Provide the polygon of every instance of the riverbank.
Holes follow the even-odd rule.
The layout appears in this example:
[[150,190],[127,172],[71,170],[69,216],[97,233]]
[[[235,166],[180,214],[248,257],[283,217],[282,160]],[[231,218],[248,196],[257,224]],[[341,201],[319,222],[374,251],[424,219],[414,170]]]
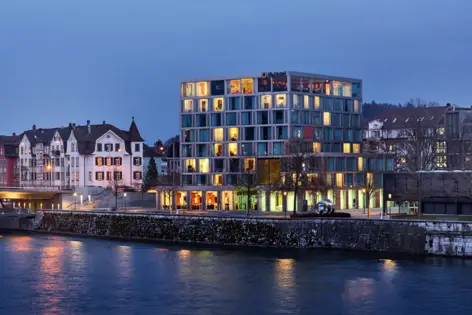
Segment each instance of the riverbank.
[[174,215],[76,212],[64,211],[46,211],[37,213],[34,219],[29,218],[29,224],[23,221],[19,229],[41,232],[134,240],[156,241],[248,247],[296,248],[300,249],[317,248],[341,249],[393,253],[403,253],[421,255],[438,255],[460,257],[472,257],[472,224],[460,222],[373,220],[342,218],[290,219],[223,217],[185,216]]

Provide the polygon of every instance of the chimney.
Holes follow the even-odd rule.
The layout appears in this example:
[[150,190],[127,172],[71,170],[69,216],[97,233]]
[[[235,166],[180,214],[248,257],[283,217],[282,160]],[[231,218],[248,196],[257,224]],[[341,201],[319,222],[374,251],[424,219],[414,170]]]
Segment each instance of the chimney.
[[32,127],[33,132],[35,132],[36,131],[36,127],[35,123]]
[[75,123],[72,123],[72,127],[75,131],[76,125]]
[[103,125],[107,124],[106,123],[105,119],[104,121],[103,119]]
[[87,120],[87,125],[88,133],[91,134],[91,129],[90,120]]
[[16,133],[14,132],[11,134],[14,136],[16,136]]
[[72,128],[72,123],[69,123],[68,128],[69,126],[69,130],[72,130],[73,126]]

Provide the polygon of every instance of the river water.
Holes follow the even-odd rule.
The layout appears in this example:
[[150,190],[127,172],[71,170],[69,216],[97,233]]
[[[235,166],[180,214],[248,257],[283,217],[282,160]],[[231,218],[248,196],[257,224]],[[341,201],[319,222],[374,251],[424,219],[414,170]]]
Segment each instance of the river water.
[[130,243],[115,241],[45,235],[4,235],[0,236],[0,314],[199,314],[203,315],[222,314],[409,314],[472,314],[472,260],[436,258],[381,257],[364,253],[316,250],[308,251],[290,251],[255,249],[202,248],[187,246],[172,246],[150,243]]

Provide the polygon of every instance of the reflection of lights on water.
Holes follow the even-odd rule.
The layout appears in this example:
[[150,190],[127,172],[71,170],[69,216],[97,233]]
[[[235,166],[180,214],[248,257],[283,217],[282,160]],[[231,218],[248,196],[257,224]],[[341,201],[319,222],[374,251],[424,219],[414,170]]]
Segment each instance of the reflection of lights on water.
[[32,239],[30,236],[16,236],[12,237],[12,246],[15,252],[31,251],[30,243]]
[[179,251],[178,250],[178,254],[179,258],[186,260],[190,257],[191,253],[191,251],[187,250],[183,250],[183,249]]
[[181,276],[186,277],[190,275],[191,273],[191,268],[190,261],[191,251],[182,249],[177,252],[178,259],[179,263],[179,269]]
[[127,278],[131,275],[132,263],[131,247],[126,245],[118,245],[116,247],[119,253],[119,262],[120,276]]
[[391,272],[396,270],[396,262],[393,260],[389,259],[385,259],[384,261],[383,259],[383,268],[386,272],[387,271]]
[[373,295],[374,289],[374,283],[375,285],[374,279],[370,278],[359,278],[355,279],[346,281],[345,286],[344,296],[353,302],[363,301],[367,299]]
[[3,235],[0,235],[0,238],[3,238]]
[[276,264],[276,271],[277,285],[284,288],[291,287],[295,286],[294,285],[294,260],[292,259],[277,259]]

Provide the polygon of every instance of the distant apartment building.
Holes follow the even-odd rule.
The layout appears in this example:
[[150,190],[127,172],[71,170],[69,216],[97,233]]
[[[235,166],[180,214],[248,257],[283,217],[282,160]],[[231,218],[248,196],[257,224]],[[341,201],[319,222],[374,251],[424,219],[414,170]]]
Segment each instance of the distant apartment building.
[[364,132],[364,149],[366,153],[388,154],[394,157],[394,166],[390,171],[409,172],[439,170],[472,169],[472,110],[468,108],[459,108],[449,105],[444,106],[422,107],[409,107],[387,108],[370,121],[366,122],[367,127]]
[[19,174],[17,165],[18,155],[18,148],[21,138],[21,137],[14,134],[11,136],[0,136],[0,186],[17,186],[19,182]]
[[122,130],[110,124],[105,123],[99,124],[92,124],[88,120],[86,125],[71,124],[67,127],[40,129],[34,125],[32,129],[22,133],[18,148],[19,186],[50,186],[62,188],[85,187],[109,187],[112,182],[126,187],[141,186],[143,174],[143,140],[133,119],[129,130]]
[[[271,172],[280,172],[280,160],[287,155],[286,144],[293,139],[306,143],[311,153],[321,158],[325,165],[328,180],[331,188],[325,197],[316,191],[307,191],[304,197],[310,207],[322,198],[330,197],[339,208],[363,207],[363,199],[360,192],[364,184],[364,162],[362,154],[361,106],[362,102],[362,80],[297,72],[268,72],[255,75],[188,80],[181,83],[180,140],[180,152],[182,189],[178,191],[175,200],[177,208],[198,209],[241,209],[243,204],[235,190],[239,173],[256,172],[261,165],[273,165]],[[290,206],[294,198],[293,194],[268,189],[257,195],[257,208],[264,211],[281,210],[283,197]],[[174,201],[158,193],[158,207],[166,208]]]

